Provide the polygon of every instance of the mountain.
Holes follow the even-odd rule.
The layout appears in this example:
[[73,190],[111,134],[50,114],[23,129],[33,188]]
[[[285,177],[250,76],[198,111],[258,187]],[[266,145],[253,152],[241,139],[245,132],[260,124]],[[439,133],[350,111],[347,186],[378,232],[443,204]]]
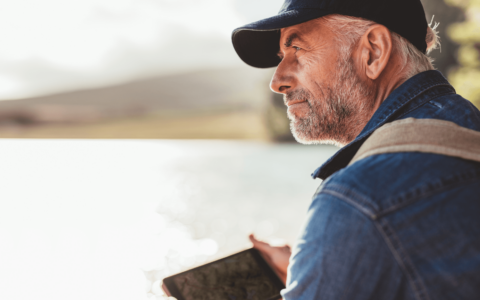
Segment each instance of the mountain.
[[107,87],[61,93],[57,94],[25,99],[0,101],[0,124],[25,124],[67,122],[73,123],[94,121],[109,118],[135,116],[152,113],[187,112],[215,110],[257,109],[266,103],[271,95],[268,89],[268,84],[272,71],[243,67],[239,68],[208,70],[150,78]]

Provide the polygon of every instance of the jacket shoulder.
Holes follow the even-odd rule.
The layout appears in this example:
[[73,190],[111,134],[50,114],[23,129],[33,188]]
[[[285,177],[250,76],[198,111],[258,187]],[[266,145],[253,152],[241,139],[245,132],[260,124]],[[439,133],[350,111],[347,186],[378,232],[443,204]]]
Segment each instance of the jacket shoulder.
[[480,163],[442,155],[414,152],[402,152],[376,155],[360,160],[336,173],[326,180],[318,193],[333,193],[354,205],[372,218],[376,218],[382,215],[402,208],[428,197],[441,197],[444,191],[461,186],[463,192],[454,197],[476,197],[480,192]]
[[480,112],[474,104],[457,94],[448,94],[430,100],[420,107],[401,116],[401,119],[413,117],[421,119],[424,118],[444,120],[453,122],[460,126],[474,130],[480,131]]

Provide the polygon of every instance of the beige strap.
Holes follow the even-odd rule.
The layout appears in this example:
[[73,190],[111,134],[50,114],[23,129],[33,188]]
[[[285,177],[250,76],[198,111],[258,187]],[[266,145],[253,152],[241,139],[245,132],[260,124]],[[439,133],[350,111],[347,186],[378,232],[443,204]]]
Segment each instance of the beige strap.
[[389,123],[383,126],[378,129],[365,141],[349,164],[350,165],[359,160],[374,155],[387,153],[404,152],[420,152],[447,155],[480,162],[480,132],[462,127],[452,122],[433,119],[419,119],[410,118]]

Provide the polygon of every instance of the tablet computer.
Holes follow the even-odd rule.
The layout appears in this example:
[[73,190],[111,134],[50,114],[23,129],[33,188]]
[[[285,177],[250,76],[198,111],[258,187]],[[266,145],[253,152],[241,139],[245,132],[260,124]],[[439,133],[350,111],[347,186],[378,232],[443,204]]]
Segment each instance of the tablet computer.
[[270,266],[256,249],[252,248],[224,258],[172,276],[165,278],[162,287],[168,296],[174,297],[178,300],[275,300],[281,299],[280,291],[286,287]]

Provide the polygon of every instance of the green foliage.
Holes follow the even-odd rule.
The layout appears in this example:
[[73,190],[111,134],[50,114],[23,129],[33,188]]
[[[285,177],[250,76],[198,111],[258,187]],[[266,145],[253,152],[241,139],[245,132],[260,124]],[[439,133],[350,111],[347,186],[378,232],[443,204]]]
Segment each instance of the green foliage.
[[452,24],[448,29],[448,34],[451,39],[460,45],[458,53],[458,59],[460,66],[449,74],[449,79],[459,94],[470,100],[480,107],[480,0],[445,0],[446,3],[452,5],[465,9],[466,17],[466,22]]

